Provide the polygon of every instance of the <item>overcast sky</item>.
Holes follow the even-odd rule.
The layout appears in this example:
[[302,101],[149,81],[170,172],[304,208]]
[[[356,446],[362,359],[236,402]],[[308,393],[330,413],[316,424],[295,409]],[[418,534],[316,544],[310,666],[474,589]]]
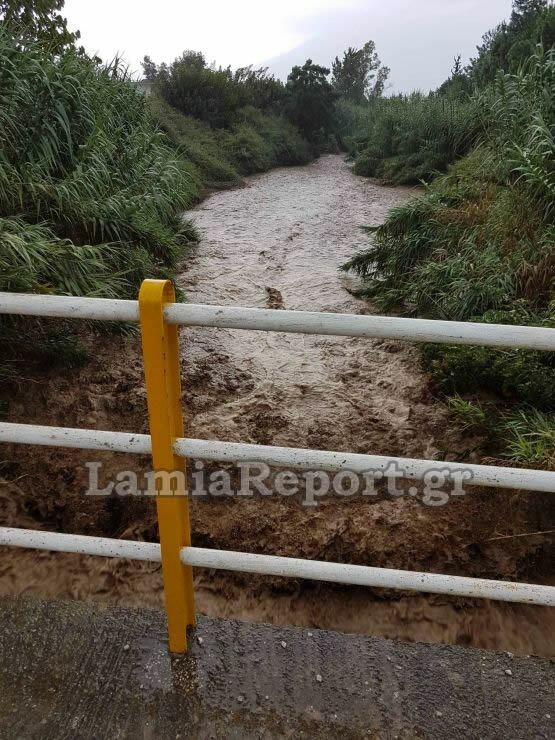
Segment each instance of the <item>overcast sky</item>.
[[83,46],[107,60],[120,53],[133,70],[139,72],[141,58],[147,53],[157,62],[169,62],[185,49],[202,50],[209,61],[235,68],[249,64],[269,66],[272,72],[284,79],[293,64],[303,63],[308,57],[326,66],[349,45],[360,46],[369,39],[375,40],[382,61],[391,67],[390,91],[426,90],[437,87],[447,76],[452,66],[454,55],[461,54],[465,62],[473,55],[483,33],[510,15],[511,0],[276,0],[206,0],[202,2],[166,0],[66,0],[65,10],[70,28],[81,30]]

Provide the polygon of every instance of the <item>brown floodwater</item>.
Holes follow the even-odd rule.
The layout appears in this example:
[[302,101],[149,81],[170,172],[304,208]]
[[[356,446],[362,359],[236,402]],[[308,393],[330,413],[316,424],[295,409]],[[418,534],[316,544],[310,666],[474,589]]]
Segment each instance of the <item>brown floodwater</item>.
[[[414,345],[391,341],[195,328],[181,331],[182,370],[188,437],[421,458],[479,461],[480,442],[457,428],[435,389]],[[356,251],[367,247],[368,237],[360,226],[381,223],[389,209],[411,197],[413,190],[386,188],[354,175],[342,157],[329,155],[305,167],[280,169],[247,179],[246,187],[215,193],[186,215],[196,223],[202,239],[183,265],[177,282],[192,303],[370,314],[372,307],[351,295],[352,279],[337,268]],[[419,495],[357,497],[327,496],[318,506],[304,507],[301,496],[199,498],[192,501],[193,543],[203,546],[415,570],[529,580],[545,580],[542,536],[497,538],[542,530],[542,495],[468,488],[465,494],[440,507],[424,505]],[[413,640],[462,643],[523,653],[553,655],[553,609],[374,590],[200,571],[196,575],[197,609],[210,615],[332,629]],[[92,501],[82,496],[86,481],[82,452],[10,449],[10,473],[0,490],[0,510],[9,524],[151,539],[157,536],[152,501]],[[146,431],[145,399],[137,337],[107,341],[95,339],[94,362],[76,373],[42,379],[37,388],[22,389],[10,408],[10,420]],[[159,566],[76,556],[3,551],[0,562],[0,589],[131,604],[160,605],[162,596]],[[118,469],[144,469],[149,462],[108,454],[99,457],[108,475]]]

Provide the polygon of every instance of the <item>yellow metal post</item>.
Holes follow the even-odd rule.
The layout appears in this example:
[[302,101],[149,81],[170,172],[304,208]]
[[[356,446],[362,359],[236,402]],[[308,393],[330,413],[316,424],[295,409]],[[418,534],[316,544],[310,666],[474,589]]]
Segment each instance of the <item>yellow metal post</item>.
[[152,445],[153,468],[158,473],[178,471],[176,475],[157,475],[157,511],[160,539],[169,642],[169,651],[181,654],[187,650],[186,626],[195,624],[195,615],[192,567],[183,565],[180,560],[180,549],[191,544],[188,499],[185,484],[185,460],[173,453],[173,443],[176,437],[184,437],[177,326],[166,324],[163,313],[165,304],[175,302],[175,292],[170,280],[143,280],[139,295],[140,318],[145,378]]

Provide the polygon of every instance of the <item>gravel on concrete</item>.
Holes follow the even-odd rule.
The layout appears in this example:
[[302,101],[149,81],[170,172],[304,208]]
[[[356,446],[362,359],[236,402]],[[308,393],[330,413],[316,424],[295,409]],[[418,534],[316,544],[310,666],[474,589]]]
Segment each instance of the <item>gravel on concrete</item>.
[[189,641],[190,650],[186,657],[170,657],[166,649],[164,613],[153,610],[104,606],[77,602],[45,602],[32,597],[0,597],[0,738],[276,738],[280,737],[403,738],[553,738],[555,731],[555,673],[552,660],[517,657],[470,648],[399,642],[317,630],[278,627],[201,617]]

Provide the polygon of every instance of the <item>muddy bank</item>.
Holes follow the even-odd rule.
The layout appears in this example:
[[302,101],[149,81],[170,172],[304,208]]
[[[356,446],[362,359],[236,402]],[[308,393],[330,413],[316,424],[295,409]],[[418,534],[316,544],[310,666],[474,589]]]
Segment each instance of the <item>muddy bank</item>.
[[[479,461],[479,441],[454,428],[413,346],[395,342],[194,328],[182,332],[182,369],[188,435],[202,438],[436,459]],[[328,156],[304,168],[283,169],[249,179],[247,188],[215,194],[189,214],[200,229],[203,240],[178,279],[190,302],[352,313],[368,312],[370,307],[350,295],[348,281],[336,268],[367,241],[359,226],[381,222],[389,209],[410,195],[408,191],[383,188],[353,176],[340,157]],[[543,569],[541,536],[496,540],[502,535],[542,530],[544,496],[471,489],[442,507],[423,506],[418,497],[381,495],[369,500],[329,497],[320,507],[306,508],[296,497],[195,500],[192,506],[194,544],[216,547],[438,572],[535,580]],[[439,642],[467,643],[525,653],[552,654],[554,617],[548,609],[333,587],[198,571],[197,607],[206,614]],[[8,448],[3,455],[5,484],[0,494],[1,519],[13,525],[149,539],[157,536],[151,500],[90,498],[82,495],[87,486],[84,452]],[[93,362],[81,371],[33,379],[9,405],[9,420],[147,432],[146,409],[137,336],[125,338],[90,339]],[[3,552],[0,563],[0,591],[15,593],[28,590],[47,596],[63,595],[129,604],[160,604],[161,577],[157,566],[42,553]],[[99,457],[109,478],[118,469],[146,469],[149,461],[108,454]]]

